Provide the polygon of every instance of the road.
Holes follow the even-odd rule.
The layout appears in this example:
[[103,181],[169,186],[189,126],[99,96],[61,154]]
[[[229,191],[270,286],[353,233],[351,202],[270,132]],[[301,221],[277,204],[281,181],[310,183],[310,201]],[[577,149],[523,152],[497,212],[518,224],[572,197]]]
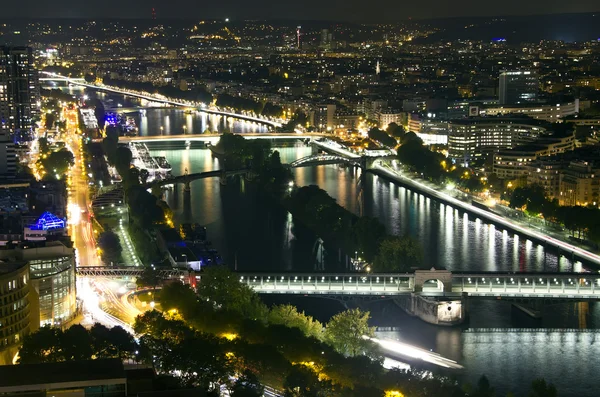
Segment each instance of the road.
[[214,114],[232,117],[250,121],[269,125],[273,127],[282,127],[282,122],[265,118],[259,116],[255,116],[231,112],[214,107],[206,107],[204,103],[183,102],[180,100],[176,100],[159,95],[112,87],[101,84],[90,84],[82,82],[78,79],[72,79],[55,73],[45,72],[41,72],[51,77],[55,77],[59,80],[67,81],[71,84],[93,89],[127,95],[154,102],[166,104],[174,106],[191,108],[202,108],[202,111],[210,114]]
[[77,254],[77,266],[100,266],[101,262],[97,254],[89,210],[88,166],[83,156],[81,135],[79,134],[77,108],[71,110],[64,107],[63,112],[64,117],[67,121],[67,132],[65,138],[66,145],[74,155],[75,163],[70,169],[68,177],[69,188],[68,207],[68,220],[71,230],[71,235]]
[[591,252],[553,237],[517,223],[504,217],[495,214],[481,209],[457,199],[444,192],[435,189],[423,183],[408,177],[386,164],[381,164],[381,162],[374,163],[374,170],[377,171],[393,180],[397,180],[401,183],[411,186],[455,207],[456,208],[461,208],[499,225],[503,226],[520,234],[531,237],[539,241],[544,242],[561,249],[566,253],[571,253],[576,256],[596,264],[600,264],[600,255]]

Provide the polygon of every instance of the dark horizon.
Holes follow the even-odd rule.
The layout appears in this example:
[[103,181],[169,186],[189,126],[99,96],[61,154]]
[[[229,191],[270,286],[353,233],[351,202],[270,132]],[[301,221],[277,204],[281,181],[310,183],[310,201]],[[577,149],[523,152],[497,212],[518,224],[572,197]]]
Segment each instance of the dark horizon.
[[569,14],[589,14],[598,13],[600,19],[600,8],[595,0],[575,0],[575,2],[550,4],[543,0],[531,0],[527,2],[509,0],[500,6],[490,2],[467,0],[457,7],[443,0],[432,0],[425,6],[420,3],[379,0],[366,9],[359,0],[350,0],[342,5],[336,2],[325,3],[314,0],[306,0],[302,4],[289,1],[258,0],[252,3],[239,0],[229,0],[207,7],[191,0],[171,0],[167,6],[142,0],[106,0],[101,7],[72,0],[57,0],[51,3],[44,0],[23,0],[19,2],[14,1],[4,5],[2,19],[101,19],[142,20],[151,19],[152,8],[156,9],[156,17],[160,20],[194,20],[203,19],[218,20],[228,18],[235,20],[329,21],[360,22],[400,22],[410,20],[429,20],[471,18],[537,16]]

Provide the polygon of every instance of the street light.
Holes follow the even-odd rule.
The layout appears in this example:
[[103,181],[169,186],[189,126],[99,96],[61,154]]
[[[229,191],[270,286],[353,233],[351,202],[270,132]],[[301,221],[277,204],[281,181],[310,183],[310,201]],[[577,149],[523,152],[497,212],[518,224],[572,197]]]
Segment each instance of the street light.
[[163,134],[164,127],[162,126],[160,126],[161,137]]

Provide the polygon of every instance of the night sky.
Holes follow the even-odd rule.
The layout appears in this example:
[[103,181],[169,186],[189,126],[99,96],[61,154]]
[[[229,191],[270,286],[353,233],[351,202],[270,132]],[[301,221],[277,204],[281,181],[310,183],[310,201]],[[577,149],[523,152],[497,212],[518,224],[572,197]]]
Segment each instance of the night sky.
[[522,15],[556,13],[591,12],[598,11],[600,16],[600,2],[596,0],[497,0],[427,0],[423,1],[407,0],[337,0],[328,1],[318,0],[220,0],[216,1],[200,0],[7,0],[0,0],[0,18],[11,17],[25,17],[112,18],[149,18],[152,6],[156,8],[158,18],[179,18],[194,19],[213,18],[250,19],[271,19],[375,21],[381,20],[390,21],[412,18],[429,18],[475,16]]

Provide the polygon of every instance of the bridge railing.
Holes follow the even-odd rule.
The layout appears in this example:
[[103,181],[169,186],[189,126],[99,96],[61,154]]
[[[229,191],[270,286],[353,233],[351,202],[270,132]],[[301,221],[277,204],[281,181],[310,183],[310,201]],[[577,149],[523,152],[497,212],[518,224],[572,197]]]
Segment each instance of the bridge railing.
[[559,297],[573,295],[600,295],[600,275],[584,273],[574,274],[532,274],[517,273],[513,274],[452,274],[453,292],[461,292],[473,294],[483,294],[488,293],[501,294],[531,294],[553,296]]
[[283,293],[306,294],[369,294],[386,295],[411,292],[413,287],[414,275],[410,274],[323,274],[319,273],[309,274],[239,274],[239,280],[260,293]]
[[[111,278],[134,277],[138,277],[142,275],[144,271],[143,267],[79,267],[75,270],[78,276],[87,277],[106,277]],[[188,276],[189,272],[183,269],[159,269],[158,272],[159,277],[165,279],[176,279],[174,278],[182,279]]]

